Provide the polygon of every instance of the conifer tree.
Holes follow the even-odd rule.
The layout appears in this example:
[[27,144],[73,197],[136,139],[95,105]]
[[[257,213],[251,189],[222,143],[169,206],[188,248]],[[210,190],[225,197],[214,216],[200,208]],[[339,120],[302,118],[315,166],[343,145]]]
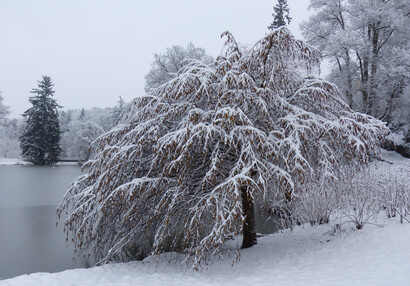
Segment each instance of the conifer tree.
[[274,12],[272,15],[274,18],[273,22],[268,26],[268,30],[273,30],[282,26],[287,26],[285,25],[290,24],[291,18],[289,15],[289,7],[287,1],[288,0],[278,0],[278,2],[274,8]]
[[55,91],[53,90],[54,84],[49,76],[43,76],[41,81],[38,81],[38,89],[33,89],[30,93],[36,94],[28,99],[33,106],[26,111],[23,115],[26,119],[26,124],[23,133],[20,138],[20,146],[23,157],[31,161],[37,165],[49,165],[54,164],[58,161],[61,150],[59,145],[60,137],[60,130],[58,108],[60,107],[52,97]]

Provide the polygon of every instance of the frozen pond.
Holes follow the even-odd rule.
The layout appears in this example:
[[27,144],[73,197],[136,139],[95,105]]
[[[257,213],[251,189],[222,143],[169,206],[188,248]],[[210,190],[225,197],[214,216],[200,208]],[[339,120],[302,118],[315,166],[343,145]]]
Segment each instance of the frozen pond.
[[73,179],[80,175],[82,170],[77,166],[58,166],[54,167],[36,166],[0,166],[0,280],[23,274],[27,274],[35,272],[54,272],[67,269],[88,266],[84,261],[73,260],[73,248],[67,246],[61,223],[56,228],[56,215],[55,210]]

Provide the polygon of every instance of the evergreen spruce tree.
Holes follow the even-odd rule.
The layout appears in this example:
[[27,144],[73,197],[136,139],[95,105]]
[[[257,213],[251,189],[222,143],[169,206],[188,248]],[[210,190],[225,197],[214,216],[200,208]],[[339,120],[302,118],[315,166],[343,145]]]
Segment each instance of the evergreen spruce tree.
[[291,18],[289,15],[289,7],[287,1],[288,0],[278,0],[278,2],[274,8],[274,12],[272,15],[274,18],[273,22],[268,26],[268,30],[273,30],[282,26],[285,26],[291,22]]
[[42,81],[38,81],[38,89],[34,89],[30,92],[36,95],[32,96],[28,99],[33,106],[26,111],[23,115],[26,119],[26,124],[23,133],[20,138],[20,146],[23,157],[31,161],[37,165],[49,165],[54,164],[58,161],[61,150],[59,145],[60,137],[60,130],[58,108],[60,107],[52,97],[55,94],[53,89],[54,85],[50,77],[44,75]]

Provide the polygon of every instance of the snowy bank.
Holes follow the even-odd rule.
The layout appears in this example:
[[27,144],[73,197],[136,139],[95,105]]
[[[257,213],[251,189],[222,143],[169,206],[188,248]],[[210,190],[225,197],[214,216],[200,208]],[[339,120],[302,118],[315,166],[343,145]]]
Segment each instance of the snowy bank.
[[255,247],[241,251],[241,261],[232,267],[232,259],[217,260],[205,271],[195,272],[174,256],[166,255],[159,258],[149,258],[141,262],[110,264],[95,268],[70,270],[58,273],[37,273],[0,281],[0,285],[16,286],[25,285],[84,285],[200,285],[318,285],[389,285],[402,286],[409,285],[410,277],[410,224],[399,224],[396,220],[384,219],[376,225],[367,225],[362,231],[353,230],[352,225],[344,224],[342,231],[335,231],[328,225],[298,227],[292,232],[288,230],[261,238]]
[[[22,159],[12,158],[0,158],[0,166],[19,165],[34,165],[30,162],[26,161]],[[64,162],[59,162],[55,165],[58,166],[77,166],[81,165],[77,162],[75,161],[62,161]]]
[[27,161],[21,160],[23,159],[11,158],[0,158],[0,166],[5,165],[32,165],[32,163]]
[[56,166],[81,166],[82,164],[76,161],[64,161],[56,163]]

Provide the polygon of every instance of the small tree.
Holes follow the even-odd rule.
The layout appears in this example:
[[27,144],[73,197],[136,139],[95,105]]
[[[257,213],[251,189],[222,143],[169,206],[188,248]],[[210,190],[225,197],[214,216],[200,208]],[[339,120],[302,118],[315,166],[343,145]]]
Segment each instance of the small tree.
[[274,8],[274,12],[272,15],[274,18],[273,22],[268,26],[268,30],[273,30],[280,27],[285,26],[290,23],[292,18],[289,15],[289,7],[287,1],[288,0],[278,0],[278,2]]
[[58,214],[68,210],[65,228],[79,251],[92,252],[104,261],[116,258],[123,260],[140,258],[152,254],[168,251],[183,251],[194,258],[194,266],[206,262],[209,253],[219,254],[225,242],[233,237],[243,236],[242,249],[257,244],[254,216],[254,207],[284,208],[304,191],[309,180],[325,181],[337,175],[340,166],[366,164],[369,154],[376,151],[379,137],[384,136],[385,128],[381,122],[362,114],[353,112],[343,101],[337,87],[327,82],[308,75],[319,65],[319,55],[316,50],[295,39],[285,27],[275,30],[260,41],[248,52],[243,51],[229,32],[223,34],[227,39],[223,53],[212,67],[195,60],[186,64],[173,79],[145,97],[135,99],[124,111],[119,125],[98,139],[95,159],[85,164],[89,173],[78,178],[71,186],[58,209]]
[[58,160],[61,150],[59,146],[60,136],[60,130],[58,110],[59,106],[52,97],[54,94],[53,85],[51,78],[44,75],[42,81],[38,81],[39,89],[34,89],[30,92],[36,95],[29,98],[29,100],[33,106],[26,111],[23,115],[26,119],[26,124],[23,133],[20,138],[20,146],[23,156],[37,165],[46,165],[55,164]]

